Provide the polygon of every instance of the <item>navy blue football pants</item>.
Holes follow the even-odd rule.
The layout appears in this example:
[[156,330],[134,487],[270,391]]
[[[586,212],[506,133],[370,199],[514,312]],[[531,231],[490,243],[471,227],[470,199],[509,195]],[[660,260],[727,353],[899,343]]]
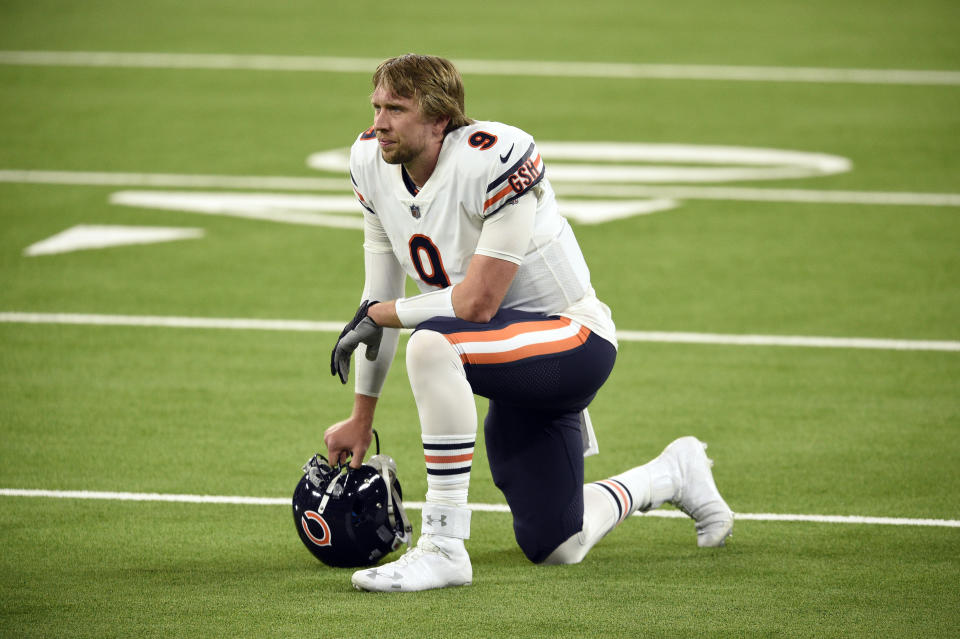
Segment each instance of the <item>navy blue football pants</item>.
[[435,318],[420,324],[416,330],[430,330],[443,334],[459,353],[473,392],[490,400],[484,427],[486,450],[494,482],[505,496],[513,516],[516,541],[532,562],[542,562],[564,541],[583,528],[583,443],[579,417],[609,376],[616,357],[614,345],[567,318],[503,309],[487,324],[472,323],[453,318]]

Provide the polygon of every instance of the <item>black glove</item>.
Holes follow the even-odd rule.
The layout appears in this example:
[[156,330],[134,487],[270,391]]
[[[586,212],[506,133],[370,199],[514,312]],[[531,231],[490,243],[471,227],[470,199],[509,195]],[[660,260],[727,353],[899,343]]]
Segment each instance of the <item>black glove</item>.
[[360,343],[366,344],[366,358],[371,361],[377,358],[383,331],[367,314],[369,307],[379,302],[366,299],[360,306],[354,317],[343,329],[331,354],[331,375],[339,375],[341,382],[346,385],[349,373],[351,356]]

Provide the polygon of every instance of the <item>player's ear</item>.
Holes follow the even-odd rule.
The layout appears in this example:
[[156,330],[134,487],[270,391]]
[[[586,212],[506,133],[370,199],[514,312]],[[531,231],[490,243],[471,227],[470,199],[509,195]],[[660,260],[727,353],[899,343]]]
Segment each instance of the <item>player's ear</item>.
[[437,135],[441,137],[445,136],[446,129],[452,119],[448,116],[443,116],[436,119],[434,123],[434,130]]

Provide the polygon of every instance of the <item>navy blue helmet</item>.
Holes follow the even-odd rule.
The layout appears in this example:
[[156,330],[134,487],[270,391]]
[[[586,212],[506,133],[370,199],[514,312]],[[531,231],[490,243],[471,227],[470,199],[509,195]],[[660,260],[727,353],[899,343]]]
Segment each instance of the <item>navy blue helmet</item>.
[[337,567],[359,567],[372,565],[404,544],[410,545],[412,528],[403,508],[401,487],[397,478],[395,461],[387,455],[378,454],[356,470],[345,465],[332,467],[323,455],[315,455],[303,467],[304,474],[297,485],[292,499],[293,517],[300,539],[310,552],[326,565]]

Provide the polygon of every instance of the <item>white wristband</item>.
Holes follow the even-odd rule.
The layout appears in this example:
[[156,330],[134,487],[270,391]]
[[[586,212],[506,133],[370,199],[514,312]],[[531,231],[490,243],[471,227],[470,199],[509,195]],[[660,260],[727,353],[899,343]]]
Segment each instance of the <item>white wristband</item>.
[[456,317],[452,301],[452,294],[453,286],[449,286],[440,290],[396,300],[395,306],[398,317],[405,328],[413,328],[425,321],[434,317]]

